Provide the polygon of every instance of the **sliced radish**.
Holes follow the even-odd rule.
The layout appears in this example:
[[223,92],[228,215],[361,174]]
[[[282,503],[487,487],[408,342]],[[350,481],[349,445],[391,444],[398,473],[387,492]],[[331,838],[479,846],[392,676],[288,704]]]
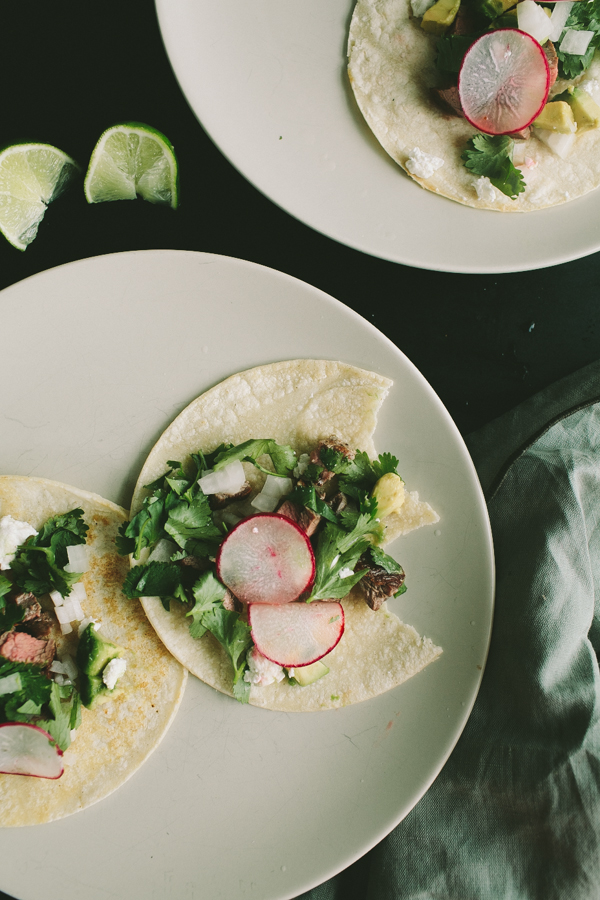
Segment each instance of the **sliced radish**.
[[63,753],[49,733],[34,725],[23,723],[5,723],[0,725],[0,773],[34,776],[50,779],[59,779],[64,771],[62,760]]
[[547,99],[550,83],[548,60],[541,45],[529,35],[516,29],[500,29],[485,34],[473,43],[465,55],[459,74],[458,85],[460,101],[466,119],[479,130],[488,134],[510,134],[523,129],[533,121],[541,111]]
[[233,529],[222,543],[216,560],[218,577],[243,603],[285,604],[297,599],[312,583],[315,570],[314,554],[308,537],[294,522],[283,516],[265,513],[246,518]]
[[339,641],[344,631],[344,612],[340,603],[332,601],[315,601],[311,603],[299,602],[282,605],[264,604],[249,604],[248,615],[253,640],[260,653],[268,659],[284,667],[302,667],[317,661],[331,651]]

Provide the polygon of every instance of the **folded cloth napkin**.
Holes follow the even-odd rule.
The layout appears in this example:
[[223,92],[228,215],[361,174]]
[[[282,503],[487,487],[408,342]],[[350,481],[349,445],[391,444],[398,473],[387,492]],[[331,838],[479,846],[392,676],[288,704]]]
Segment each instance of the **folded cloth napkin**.
[[600,677],[597,657],[600,650],[600,577],[600,366],[598,362],[543,392],[467,439],[487,497],[496,553],[497,587],[493,634],[483,682],[470,719],[447,764],[425,796],[389,836],[353,867],[302,896],[302,900],[597,900],[600,896]]

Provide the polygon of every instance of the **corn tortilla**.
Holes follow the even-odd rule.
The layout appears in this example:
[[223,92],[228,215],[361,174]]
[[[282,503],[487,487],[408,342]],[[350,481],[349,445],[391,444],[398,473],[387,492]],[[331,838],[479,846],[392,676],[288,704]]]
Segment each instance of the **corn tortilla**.
[[[299,453],[310,450],[322,439],[334,434],[353,448],[365,450],[371,458],[376,455],[373,439],[379,409],[393,383],[387,378],[341,362],[318,360],[294,360],[257,367],[232,376],[195,399],[169,426],[150,453],[135,487],[131,515],[138,513],[145,493],[144,487],[166,472],[168,459],[187,463],[190,454],[200,449],[209,453],[225,440],[236,444],[251,438],[266,437],[291,445]],[[442,651],[428,638],[423,638],[410,626],[404,624],[385,607],[375,613],[358,597],[348,596],[343,602],[346,621],[345,633],[336,648],[324,659],[331,672],[313,684],[302,688],[285,682],[267,686],[251,686],[250,703],[264,708],[286,711],[308,711],[339,707],[365,700],[402,683],[436,658]],[[173,655],[196,676],[219,691],[232,695],[232,667],[224,650],[208,632],[198,641],[190,636],[184,607],[174,602],[167,613],[158,597],[141,599],[150,622]],[[438,521],[437,513],[414,492],[406,497],[405,507],[389,518],[388,540],[422,525]]]
[[[64,773],[58,780],[12,775],[0,775],[0,826],[20,826],[46,823],[82,810],[109,795],[134,774],[160,742],[173,720],[184,692],[187,672],[164,648],[137,603],[127,600],[119,590],[128,570],[128,562],[117,554],[114,541],[118,527],[128,518],[124,510],[101,497],[59,483],[38,478],[3,476],[0,480],[0,516],[9,515],[32,524],[38,530],[49,517],[81,507],[89,529],[87,540],[91,568],[81,578],[88,596],[83,605],[85,613],[101,623],[100,634],[124,648],[127,668],[114,693],[106,702],[92,710],[82,709],[82,722],[71,745],[63,755]],[[76,633],[57,640],[59,651],[65,647],[74,657]]]

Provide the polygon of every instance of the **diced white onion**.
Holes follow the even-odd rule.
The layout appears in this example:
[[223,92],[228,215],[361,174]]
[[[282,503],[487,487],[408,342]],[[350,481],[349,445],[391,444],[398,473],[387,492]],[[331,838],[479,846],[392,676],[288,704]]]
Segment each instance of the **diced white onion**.
[[574,55],[584,55],[588,48],[590,42],[595,32],[572,29],[567,29],[559,47],[561,52]]
[[222,522],[231,527],[233,527],[241,521],[242,517],[238,515],[231,510],[225,509],[222,514],[221,517]]
[[241,490],[246,480],[243,466],[240,460],[237,460],[216,471],[210,472],[201,477],[197,482],[204,494],[209,495],[218,493],[231,494],[235,494]]
[[515,140],[513,151],[512,158],[513,165],[518,166],[525,164],[526,154],[526,141],[520,140]]
[[432,6],[433,6],[436,0],[411,0],[411,5],[412,11],[414,16],[418,18],[422,17],[427,10]]
[[61,623],[60,626],[62,634],[65,635],[71,633],[73,630],[70,624],[68,623]]
[[54,679],[54,680],[58,685],[63,686],[71,683],[69,679],[66,675],[62,674],[57,674]]
[[61,674],[67,674],[66,670],[62,662],[56,659],[55,659],[49,668],[50,672]]
[[266,479],[261,491],[252,501],[252,506],[261,511],[273,511],[278,504],[280,499],[292,490],[293,484],[291,479],[272,475],[267,475]]
[[166,539],[160,539],[148,557],[148,562],[168,562],[173,554],[178,548],[174,543]]
[[78,582],[73,585],[71,592],[68,596],[69,601],[75,599],[81,602],[87,599],[87,595],[86,591],[85,586],[82,582]]
[[261,512],[270,512],[274,511],[279,502],[279,498],[267,495],[261,492],[251,501],[251,505],[257,510]]
[[80,622],[85,618],[85,614],[78,599],[74,597],[71,601],[72,608],[74,615],[71,621],[75,621]]
[[522,0],[517,6],[517,18],[519,30],[523,31],[529,34],[541,44],[545,42],[548,38],[552,29],[550,19],[544,11],[543,8],[532,0]]
[[22,683],[20,673],[13,673],[0,679],[0,695],[3,695],[22,690]]
[[65,674],[69,677],[71,681],[75,681],[78,675],[78,669],[72,657],[68,654],[64,654],[61,660],[62,664],[64,667]]
[[561,35],[571,11],[573,4],[573,0],[561,0],[561,2],[556,2],[550,18],[552,29],[548,38],[553,42],[557,42]]
[[575,133],[567,134],[563,134],[549,130],[536,128],[534,132],[537,138],[547,145],[555,154],[564,159],[568,156],[572,149],[576,137]]
[[64,567],[66,572],[72,573],[74,572],[83,573],[88,571],[90,566],[88,549],[87,545],[81,544],[76,545],[70,545],[66,547],[69,563]]
[[52,590],[49,595],[53,602],[55,607],[59,607],[63,605],[64,599],[62,595],[56,590]]

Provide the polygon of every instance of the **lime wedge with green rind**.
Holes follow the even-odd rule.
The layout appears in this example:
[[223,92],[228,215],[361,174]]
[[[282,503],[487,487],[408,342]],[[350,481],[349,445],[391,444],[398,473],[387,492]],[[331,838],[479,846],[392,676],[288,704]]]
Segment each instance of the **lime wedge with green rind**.
[[80,170],[78,164],[64,152],[48,144],[32,143],[11,144],[0,151],[0,229],[9,242],[18,249],[25,250],[36,236],[39,224],[43,218],[48,204],[58,197]]
[[153,203],[166,204],[176,209],[178,202],[178,165],[173,146],[165,135],[148,125],[133,122],[114,125],[101,135],[92,153],[84,183],[85,196],[89,203],[126,199],[135,199],[137,195]]

